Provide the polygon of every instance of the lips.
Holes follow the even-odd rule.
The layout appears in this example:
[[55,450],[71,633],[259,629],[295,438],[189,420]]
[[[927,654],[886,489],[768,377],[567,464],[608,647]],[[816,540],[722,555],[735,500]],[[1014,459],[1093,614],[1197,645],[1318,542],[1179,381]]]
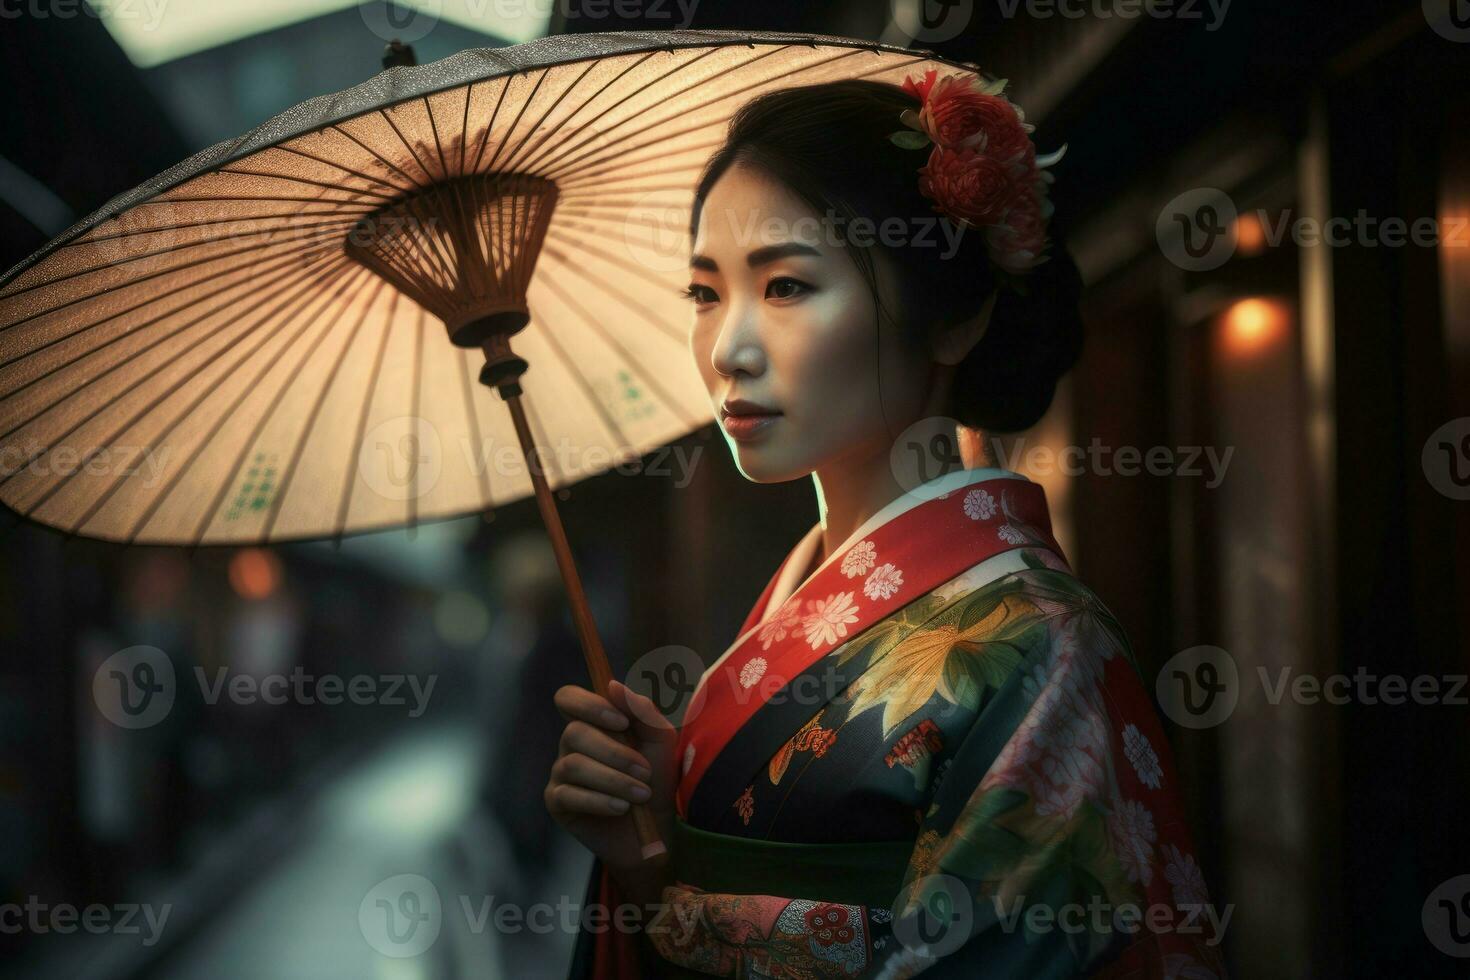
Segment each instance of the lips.
[[721,418],[747,416],[780,415],[777,410],[746,399],[735,398],[726,400],[720,407]]
[[752,440],[759,437],[771,428],[773,424],[781,418],[781,412],[743,399],[731,399],[721,405],[719,412],[722,427],[732,438],[742,441]]

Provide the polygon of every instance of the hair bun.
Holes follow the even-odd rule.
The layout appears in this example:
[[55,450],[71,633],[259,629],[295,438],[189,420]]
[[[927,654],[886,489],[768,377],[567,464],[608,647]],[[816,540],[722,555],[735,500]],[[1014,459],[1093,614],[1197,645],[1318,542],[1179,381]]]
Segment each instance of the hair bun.
[[1047,259],[1025,276],[1025,295],[1002,287],[986,333],[957,368],[952,390],[951,413],[964,425],[996,432],[1013,432],[1026,429],[1037,423],[1051,405],[1059,379],[1075,364],[1081,353],[1084,329],[1079,307],[1083,279],[1073,259],[1054,231]]

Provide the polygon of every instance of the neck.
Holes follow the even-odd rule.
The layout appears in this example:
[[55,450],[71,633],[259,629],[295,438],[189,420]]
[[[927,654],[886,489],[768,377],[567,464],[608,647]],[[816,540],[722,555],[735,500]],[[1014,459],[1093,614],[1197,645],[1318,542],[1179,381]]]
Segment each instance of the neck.
[[[822,534],[820,550],[811,567],[815,569],[874,514],[907,491],[893,473],[891,438],[885,436],[813,471]],[[941,415],[953,382],[954,366],[931,363],[927,398],[916,418]],[[962,465],[967,468],[988,465],[978,430],[959,431]]]
[[873,515],[905,492],[892,473],[888,450],[835,461],[813,472],[821,529],[821,550],[814,560],[813,567],[819,565]]

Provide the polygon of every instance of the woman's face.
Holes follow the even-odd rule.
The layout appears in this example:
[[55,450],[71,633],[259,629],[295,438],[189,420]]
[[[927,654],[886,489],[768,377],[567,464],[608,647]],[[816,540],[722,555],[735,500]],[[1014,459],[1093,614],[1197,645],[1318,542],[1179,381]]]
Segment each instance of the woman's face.
[[[871,292],[849,252],[813,211],[782,185],[749,166],[735,165],[717,180],[703,206],[693,246],[690,289],[696,310],[690,346],[739,470],[750,480],[763,483],[796,479],[833,464],[855,464],[888,453],[892,439],[922,413],[933,363],[926,348],[907,339],[887,318],[880,332]],[[895,310],[893,273],[879,252],[876,271],[885,309]]]

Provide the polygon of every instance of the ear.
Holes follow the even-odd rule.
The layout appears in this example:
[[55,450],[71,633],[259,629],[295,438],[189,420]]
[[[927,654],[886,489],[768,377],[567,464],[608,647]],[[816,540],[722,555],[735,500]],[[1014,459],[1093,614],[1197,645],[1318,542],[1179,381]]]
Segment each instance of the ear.
[[992,290],[981,310],[973,317],[954,325],[937,330],[931,342],[934,360],[942,365],[958,365],[980,341],[988,329],[1000,290]]

